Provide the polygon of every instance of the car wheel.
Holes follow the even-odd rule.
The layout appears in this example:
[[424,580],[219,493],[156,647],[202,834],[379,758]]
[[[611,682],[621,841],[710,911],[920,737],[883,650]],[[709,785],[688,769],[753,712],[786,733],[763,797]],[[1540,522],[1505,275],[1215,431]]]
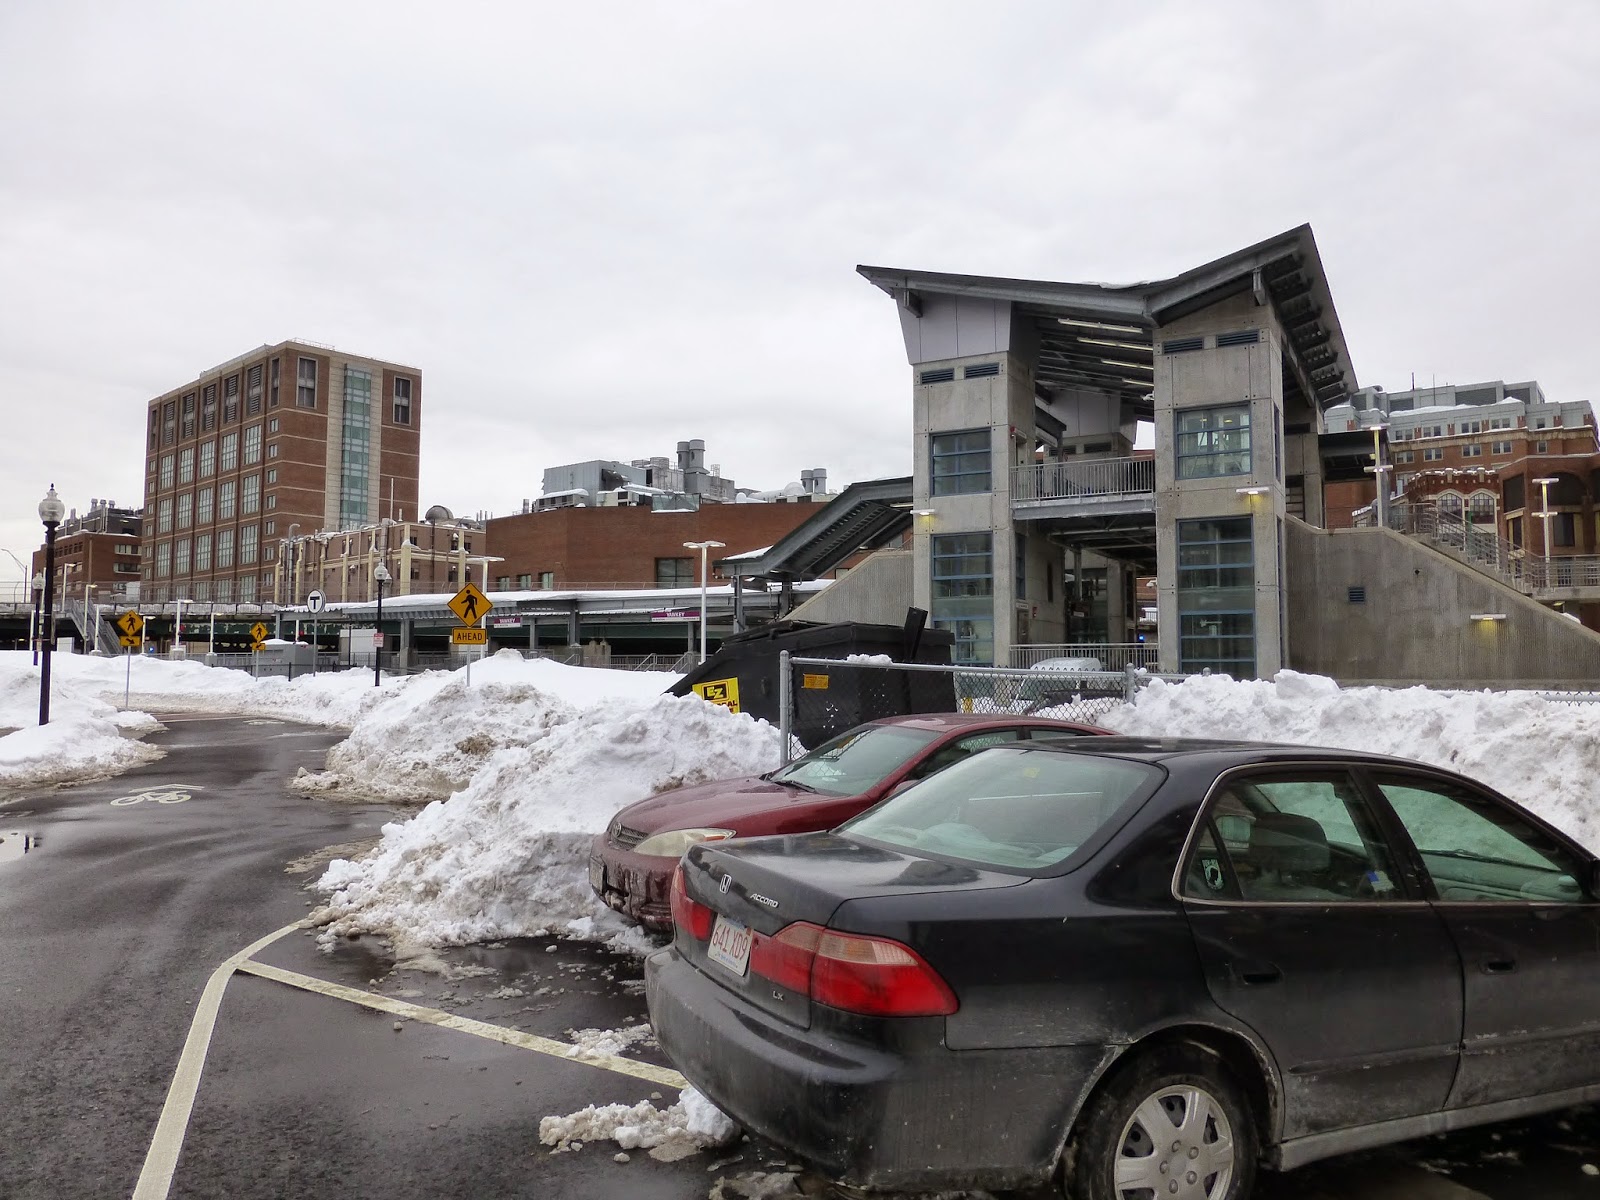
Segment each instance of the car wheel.
[[1239,1086],[1220,1061],[1196,1047],[1175,1047],[1139,1057],[1107,1080],[1083,1114],[1063,1161],[1064,1191],[1073,1200],[1242,1200],[1249,1195],[1254,1179],[1257,1149],[1254,1123]]

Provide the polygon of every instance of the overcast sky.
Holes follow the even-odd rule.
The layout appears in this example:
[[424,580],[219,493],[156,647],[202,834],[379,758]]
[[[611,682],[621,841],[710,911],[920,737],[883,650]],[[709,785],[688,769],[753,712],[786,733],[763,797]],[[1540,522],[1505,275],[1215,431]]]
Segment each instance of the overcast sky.
[[53,480],[69,505],[142,499],[142,420],[147,399],[257,345],[299,336],[423,370],[422,504],[506,514],[538,491],[544,466],[589,458],[667,454],[693,436],[739,485],[774,488],[819,465],[833,484],[909,471],[910,382],[892,302],[853,273],[858,263],[1061,280],[1130,280],[1167,276],[1304,222],[1312,222],[1360,384],[1538,378],[1552,400],[1591,400],[1600,160],[1600,5],[1589,2],[1070,3],[736,4],[104,3],[0,1],[0,543],[22,557],[40,541],[35,504]]

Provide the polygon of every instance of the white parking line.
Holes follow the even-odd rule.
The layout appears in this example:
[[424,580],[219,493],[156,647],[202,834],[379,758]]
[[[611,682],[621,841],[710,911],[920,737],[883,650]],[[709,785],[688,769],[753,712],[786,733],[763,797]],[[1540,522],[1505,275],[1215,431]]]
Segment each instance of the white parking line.
[[269,934],[227,959],[207,979],[131,1200],[166,1200],[180,1155],[217,1016],[229,978],[238,971],[322,995],[540,1053],[559,1059],[618,1073],[679,1090],[688,1086],[683,1076],[670,1069],[618,1056],[602,1055],[569,1058],[569,1044],[345,986],[251,960],[252,956],[282,937],[308,925],[304,919]]
[[619,1073],[680,1090],[687,1086],[687,1080],[675,1070],[618,1056],[604,1055],[573,1057],[571,1044],[425,1007],[257,962],[246,962],[239,965],[239,971],[333,998],[544,1054],[563,1060]]
[[133,1191],[133,1200],[165,1200],[181,1150],[219,1008],[229,979],[237,968],[253,955],[280,938],[304,926],[303,920],[286,926],[258,940],[228,959],[212,973],[202,993],[138,1180]]

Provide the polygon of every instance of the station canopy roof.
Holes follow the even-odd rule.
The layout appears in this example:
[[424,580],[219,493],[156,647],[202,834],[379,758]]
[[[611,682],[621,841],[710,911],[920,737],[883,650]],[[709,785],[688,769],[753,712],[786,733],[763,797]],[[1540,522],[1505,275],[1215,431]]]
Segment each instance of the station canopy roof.
[[1040,341],[1036,381],[1042,392],[1089,388],[1117,395],[1143,420],[1153,416],[1154,350],[1160,327],[1236,295],[1254,293],[1259,304],[1271,304],[1286,333],[1289,353],[1285,355],[1285,400],[1292,401],[1298,393],[1322,410],[1344,401],[1358,387],[1310,225],[1304,225],[1168,279],[1123,285],[1052,282],[939,273],[862,265],[857,271],[914,315],[920,315],[923,296],[933,295],[1008,301],[1015,315],[1032,323]]

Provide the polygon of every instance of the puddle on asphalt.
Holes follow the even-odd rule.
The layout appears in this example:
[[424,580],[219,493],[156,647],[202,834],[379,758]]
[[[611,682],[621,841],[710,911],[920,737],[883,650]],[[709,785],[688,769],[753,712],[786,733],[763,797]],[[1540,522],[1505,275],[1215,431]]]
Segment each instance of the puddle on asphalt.
[[15,860],[39,849],[42,843],[41,834],[13,832],[0,835],[0,862]]

